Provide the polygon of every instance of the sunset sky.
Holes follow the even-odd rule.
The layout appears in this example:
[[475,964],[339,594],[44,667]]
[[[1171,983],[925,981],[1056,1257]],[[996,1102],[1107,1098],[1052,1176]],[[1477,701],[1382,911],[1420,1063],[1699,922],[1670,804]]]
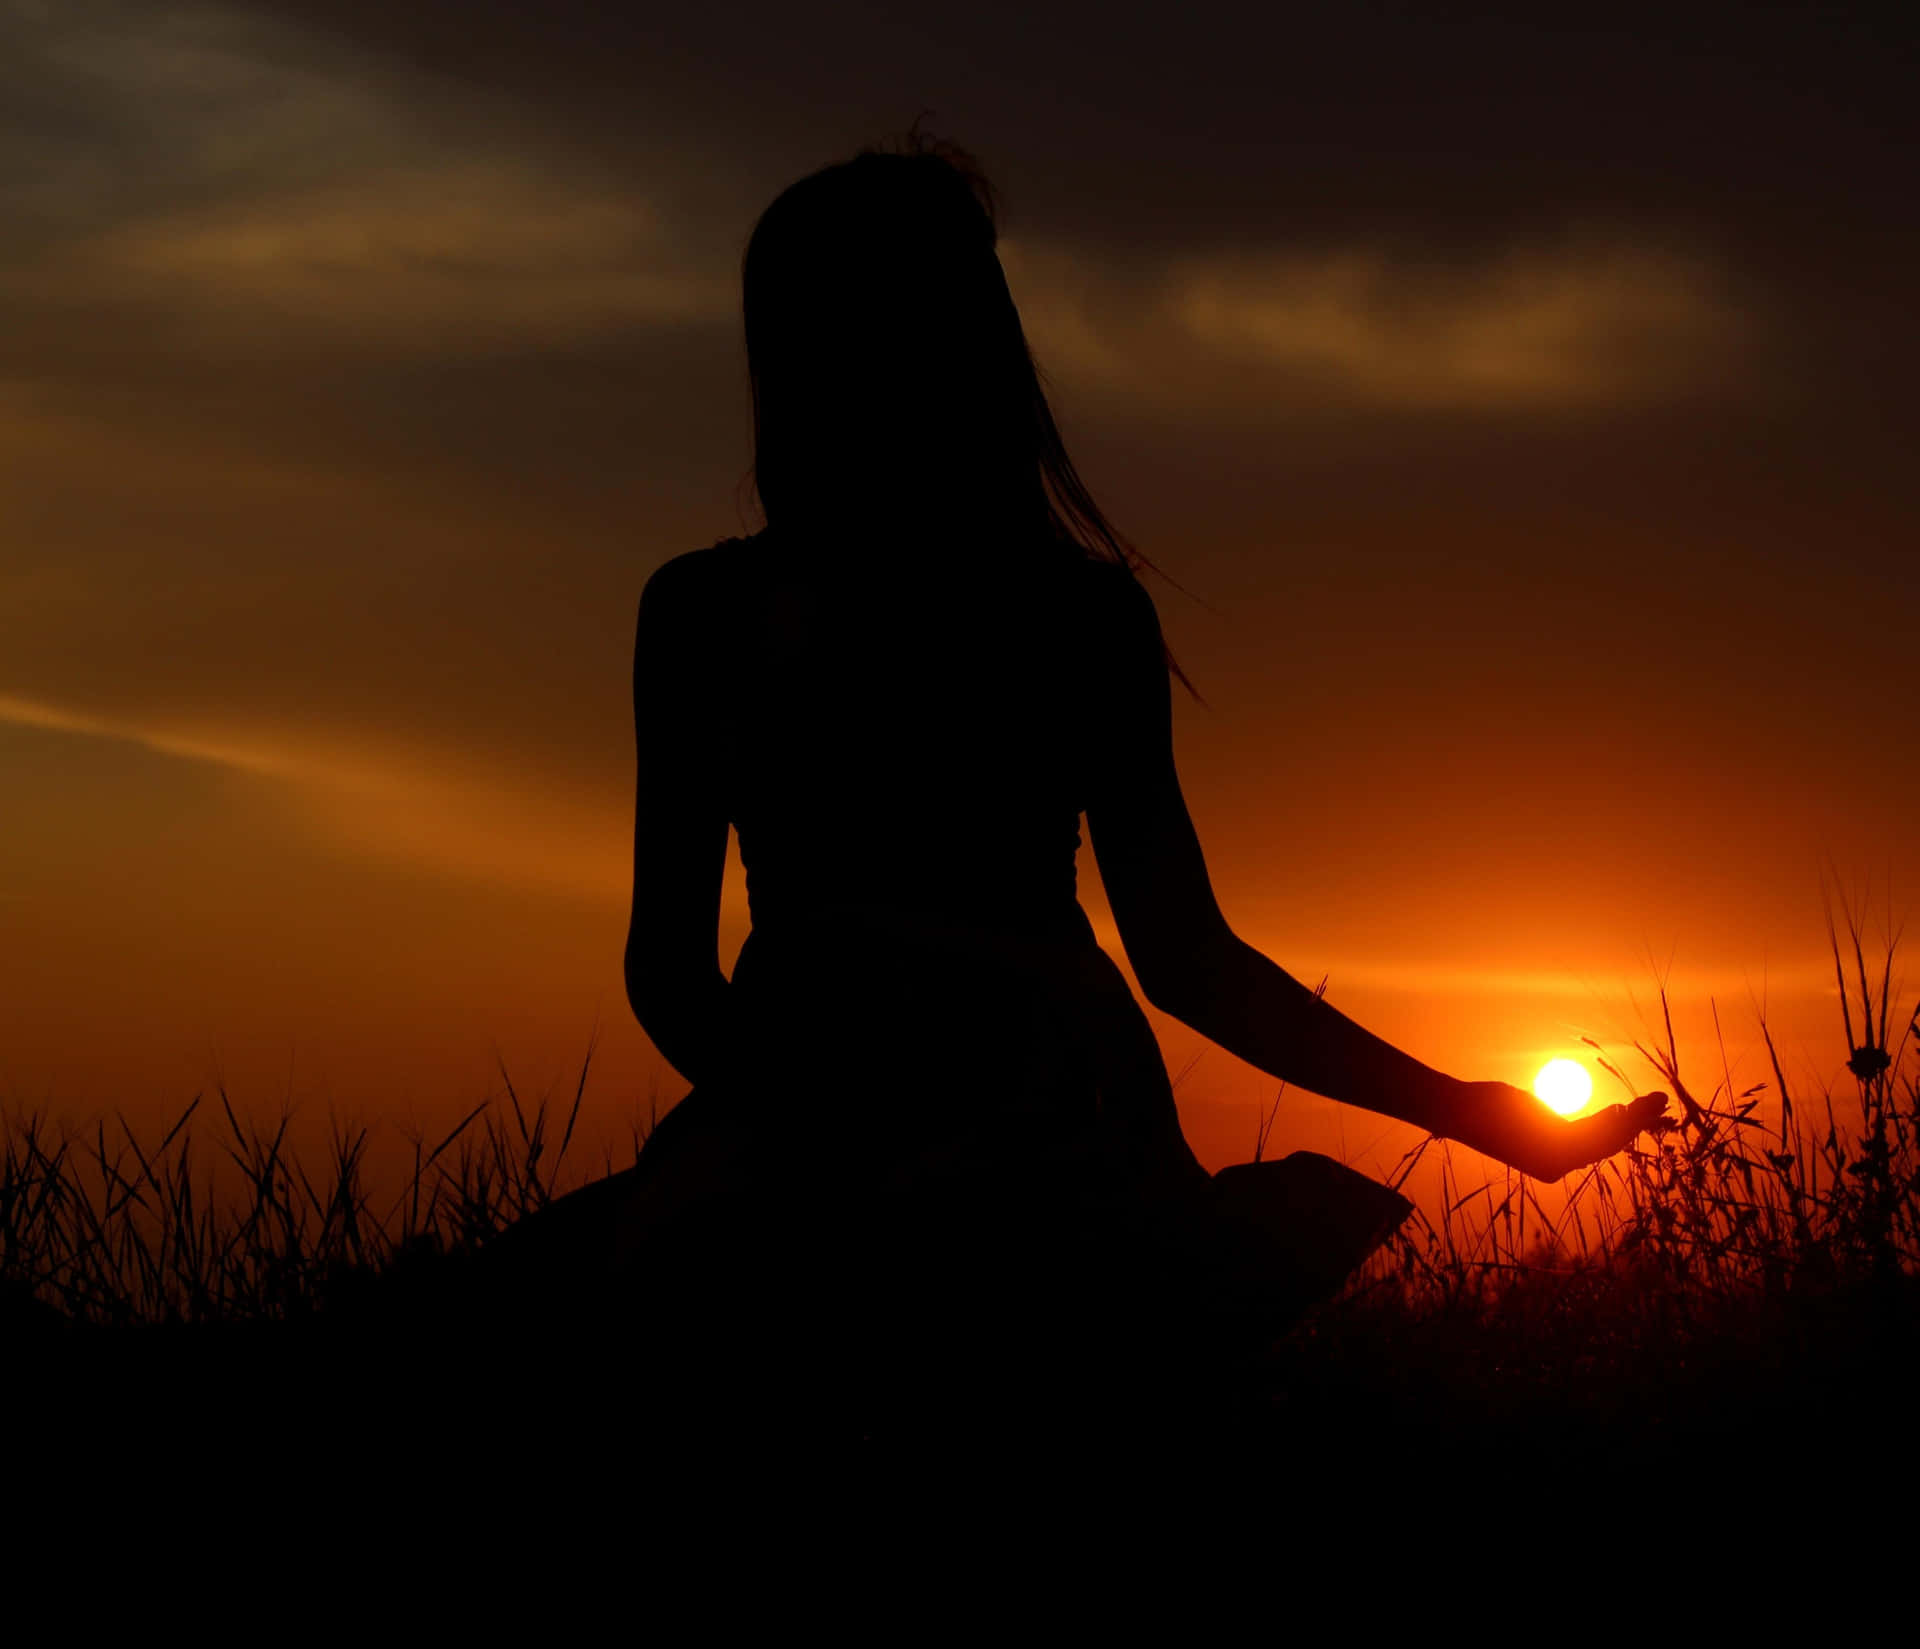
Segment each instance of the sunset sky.
[[[1796,1068],[1829,1074],[1841,1056],[1821,906],[1822,866],[1902,913],[1920,832],[1916,412],[1915,21],[1890,9],[1443,6],[751,5],[693,8],[458,0],[171,4],[163,0],[0,0],[0,1102],[71,1116],[160,1116],[221,1075],[241,1103],[433,1125],[461,1114],[508,1069],[533,1092],[570,1076],[599,1026],[592,1127],[610,1137],[685,1086],[649,1050],[621,990],[632,795],[628,670],[638,590],[665,557],[753,526],[737,261],[756,214],[785,183],[915,119],[971,147],[1002,189],[1007,272],[1079,467],[1111,515],[1186,591],[1152,584],[1171,643],[1206,701],[1178,706],[1179,761],[1224,909],[1243,935],[1371,1027],[1458,1075],[1522,1081],[1585,1032],[1615,1045],[1665,977],[1693,1037],[1715,997],[1739,1058],[1763,989]],[[1183,1120],[1210,1165],[1248,1155],[1267,1080],[1216,1049],[1182,1080]],[[1304,1097],[1282,1113],[1280,1143],[1392,1154],[1405,1130]],[[1199,1044],[1156,1017],[1176,1073]],[[1113,945],[1089,854],[1084,902]],[[745,931],[734,879],[724,954]]]

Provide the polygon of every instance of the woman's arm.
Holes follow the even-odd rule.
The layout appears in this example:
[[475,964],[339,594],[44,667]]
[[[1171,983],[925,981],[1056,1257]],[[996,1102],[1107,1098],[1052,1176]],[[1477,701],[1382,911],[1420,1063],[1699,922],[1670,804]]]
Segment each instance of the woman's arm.
[[1665,1096],[1656,1096],[1570,1123],[1555,1118],[1524,1091],[1502,1083],[1464,1083],[1432,1069],[1359,1026],[1235,935],[1218,906],[1176,772],[1172,748],[1170,689],[1157,619],[1145,590],[1130,582],[1116,600],[1109,681],[1087,815],[1090,836],[1126,954],[1149,1002],[1273,1077],[1461,1141],[1540,1177],[1554,1177],[1621,1148],[1661,1112]]
[[633,690],[637,764],[632,909],[625,954],[625,983],[634,1014],[663,1057],[695,1085],[714,1077],[730,1044],[730,987],[718,964],[717,935],[728,826],[715,775],[711,700],[713,656],[700,642],[699,552],[664,563],[647,582],[640,604],[634,655]]

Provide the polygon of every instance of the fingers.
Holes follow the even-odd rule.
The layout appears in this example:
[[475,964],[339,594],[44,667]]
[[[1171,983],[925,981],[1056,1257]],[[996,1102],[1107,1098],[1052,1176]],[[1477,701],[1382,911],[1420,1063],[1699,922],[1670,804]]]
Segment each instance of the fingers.
[[1633,1130],[1636,1134],[1641,1131],[1650,1129],[1656,1133],[1663,1132],[1670,1123],[1666,1113],[1670,1098],[1664,1091],[1655,1091],[1634,1099],[1625,1109],[1632,1120]]
[[[1657,1090],[1566,1123],[1549,1116],[1526,1091],[1507,1087],[1496,1096],[1511,1103],[1508,1114],[1514,1126],[1497,1138],[1490,1133],[1466,1141],[1537,1179],[1560,1179],[1626,1149],[1642,1131],[1663,1129],[1670,1096]],[[1496,1085],[1488,1084],[1487,1091],[1495,1093]]]
[[1657,1125],[1665,1115],[1669,1100],[1664,1092],[1652,1092],[1623,1104],[1615,1104],[1585,1120],[1606,1122],[1612,1130],[1620,1130],[1623,1140],[1627,1140],[1639,1132]]
[[1657,1096],[1661,1103],[1649,1107],[1640,1099],[1629,1105],[1616,1104],[1569,1125],[1567,1143],[1572,1148],[1565,1153],[1558,1177],[1596,1163],[1624,1149],[1659,1115],[1665,1096]]

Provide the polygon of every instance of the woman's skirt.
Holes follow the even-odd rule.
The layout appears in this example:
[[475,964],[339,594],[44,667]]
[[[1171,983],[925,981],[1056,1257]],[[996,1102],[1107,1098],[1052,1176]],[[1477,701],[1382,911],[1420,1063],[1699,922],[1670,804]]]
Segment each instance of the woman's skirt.
[[1190,1403],[1246,1372],[1307,1305],[1329,1293],[1403,1217],[1409,1205],[1386,1187],[1311,1153],[1208,1175],[1186,1146],[1158,1044],[1124,977],[1087,932],[1052,938],[889,931],[853,924],[801,938],[754,933],[734,970],[741,1044],[723,1079],[700,1086],[660,1121],[634,1168],[560,1200],[495,1246],[522,1293],[577,1321],[583,1297],[678,1412],[804,1412],[854,1427],[1064,1422]]

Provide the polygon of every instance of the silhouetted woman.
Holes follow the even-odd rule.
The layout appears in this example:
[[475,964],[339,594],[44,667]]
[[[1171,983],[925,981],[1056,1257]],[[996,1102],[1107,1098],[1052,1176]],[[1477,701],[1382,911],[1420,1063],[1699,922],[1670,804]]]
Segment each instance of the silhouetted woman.
[[[633,907],[624,968],[633,1011],[664,1056],[694,1084],[642,1153],[621,1236],[666,1332],[765,1340],[768,1369],[803,1361],[907,1402],[919,1378],[963,1364],[976,1391],[1094,1345],[1102,1365],[1204,1340],[1184,1318],[1230,1247],[1209,1180],[1186,1144],[1151,1027],[1076,902],[1075,861],[1083,815],[1128,960],[1148,1001],[1278,1080],[1409,1122],[1549,1179],[1620,1149],[1659,1110],[1658,1096],[1566,1123],[1514,1086],[1448,1078],[1362,1029],[1237,937],[1216,903],[1175,771],[1168,654],[1132,552],[1093,503],[1061,444],[997,256],[991,194],[963,154],[924,143],[831,166],[787,188],[761,217],[744,255],[744,313],[763,532],[676,557],[651,576],[641,600],[633,675],[638,758]],[[1349,1269],[1405,1208],[1390,1192],[1329,1165],[1253,1190],[1301,1254],[1323,1228],[1330,1279]],[[729,825],[745,868],[752,929],[730,980],[717,963],[716,930]]]

